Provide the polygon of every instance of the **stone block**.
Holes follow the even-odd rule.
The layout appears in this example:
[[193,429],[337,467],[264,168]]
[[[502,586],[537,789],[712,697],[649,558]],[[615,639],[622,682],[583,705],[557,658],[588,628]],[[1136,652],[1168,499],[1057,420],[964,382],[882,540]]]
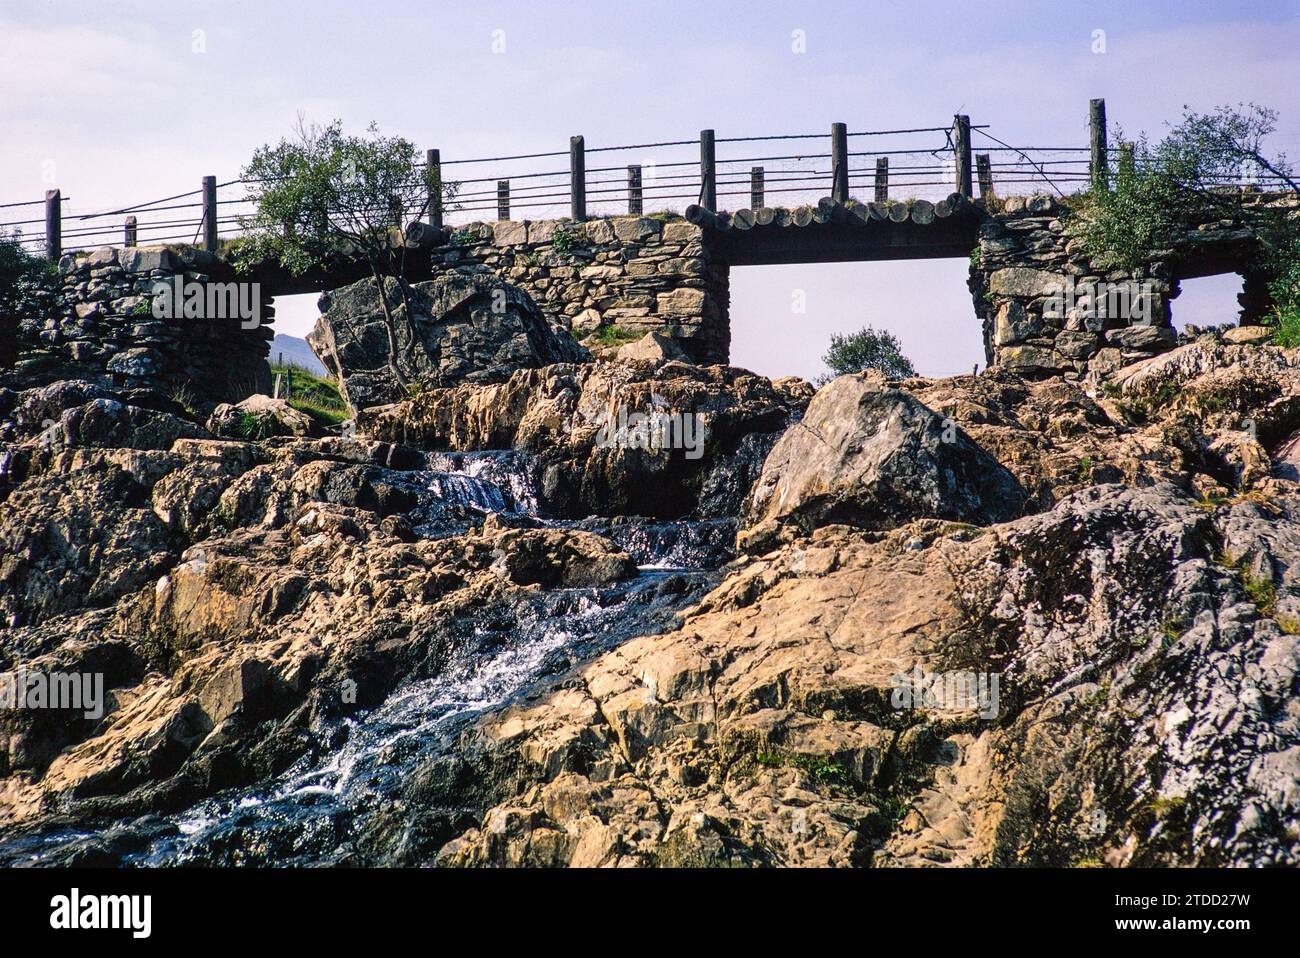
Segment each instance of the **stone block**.
[[1004,346],[1023,341],[1041,330],[1042,324],[1039,318],[1027,312],[1022,304],[1013,300],[1001,303],[995,315],[994,341],[997,346]]
[[701,235],[701,229],[694,224],[684,221],[674,221],[663,224],[662,230],[662,238],[665,243],[686,243],[698,240]]
[[679,288],[669,292],[657,294],[657,312],[661,315],[699,315],[703,310],[705,303],[705,293],[701,290],[685,288]]
[[527,222],[505,221],[499,221],[493,225],[493,244],[498,247],[522,245],[528,242],[528,226]]
[[1053,295],[1064,288],[1064,278],[1056,273],[1022,267],[1008,267],[994,271],[989,277],[989,290],[996,295],[1024,297],[1028,298]]
[[618,240],[625,243],[641,243],[658,241],[663,224],[658,220],[646,217],[625,217],[612,220],[615,235]]

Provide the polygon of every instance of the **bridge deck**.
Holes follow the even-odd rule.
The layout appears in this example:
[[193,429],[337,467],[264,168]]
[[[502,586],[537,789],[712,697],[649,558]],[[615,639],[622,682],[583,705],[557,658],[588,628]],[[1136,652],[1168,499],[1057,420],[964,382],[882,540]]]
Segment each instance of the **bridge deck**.
[[697,206],[688,207],[685,216],[704,230],[710,251],[731,266],[968,257],[978,240],[979,209],[956,193],[938,204],[920,200],[907,203],[842,203],[826,198],[816,206],[794,210],[778,209],[742,210],[734,213],[716,213]]

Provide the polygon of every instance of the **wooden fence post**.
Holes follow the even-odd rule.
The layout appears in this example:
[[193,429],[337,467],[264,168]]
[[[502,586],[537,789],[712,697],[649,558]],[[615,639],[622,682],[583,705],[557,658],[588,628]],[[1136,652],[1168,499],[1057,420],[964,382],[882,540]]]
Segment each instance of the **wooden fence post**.
[[751,167],[750,202],[750,209],[757,210],[764,206],[765,179],[764,167],[760,166]]
[[967,199],[971,199],[973,193],[971,157],[970,121],[968,115],[955,115],[954,120],[955,125],[954,150],[956,165],[956,191]]
[[1107,189],[1109,184],[1108,167],[1106,117],[1105,98],[1095,98],[1090,100],[1090,162],[1091,182],[1094,189]]
[[874,186],[874,198],[876,203],[884,203],[888,201],[889,157],[877,157],[876,164]]
[[497,181],[497,206],[498,220],[506,221],[510,219],[510,190],[509,179]]
[[203,249],[209,252],[215,252],[217,248],[217,211],[216,176],[204,176],[202,180],[203,238]]
[[833,200],[842,203],[847,201],[849,196],[848,157],[847,126],[843,123],[833,123],[831,134],[832,156],[831,160],[832,178],[832,187],[831,196]]
[[440,149],[427,149],[426,154],[426,173],[427,207],[428,223],[435,229],[441,229],[443,225],[443,206]]
[[991,166],[990,154],[977,154],[976,163],[980,197],[988,199],[994,198],[993,176]]
[[45,199],[46,254],[49,259],[56,261],[60,258],[62,250],[61,239],[61,191],[58,189],[46,190]]
[[642,167],[638,164],[628,165],[628,215],[641,216],[643,211]]
[[700,137],[700,168],[701,186],[699,204],[708,210],[716,212],[717,203],[715,159],[715,146],[714,129],[701,130]]
[[587,216],[586,205],[585,172],[585,143],[582,134],[570,137],[571,208],[571,218],[577,221],[585,220]]
[[128,248],[134,248],[137,244],[137,216],[131,215],[126,217],[124,229],[124,246]]

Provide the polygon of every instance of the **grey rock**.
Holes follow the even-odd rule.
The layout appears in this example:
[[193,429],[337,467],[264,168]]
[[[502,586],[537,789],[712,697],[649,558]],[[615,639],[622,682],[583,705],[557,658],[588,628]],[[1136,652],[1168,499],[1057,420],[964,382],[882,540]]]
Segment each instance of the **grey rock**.
[[410,316],[395,279],[386,284],[387,302],[394,321],[390,332],[371,279],[321,296],[322,315],[307,339],[313,350],[339,378],[345,395],[354,410],[403,399],[407,387],[436,387],[468,382],[501,382],[517,369],[539,367],[555,363],[588,361],[590,355],[562,328],[553,327],[539,308],[523,291],[488,274],[472,274],[450,271],[433,280],[408,286]]
[[816,394],[803,420],[785,433],[774,447],[753,490],[738,545],[753,552],[823,525],[842,523],[875,530],[890,529],[916,518],[936,518],[980,524],[1003,521],[1019,515],[1027,497],[1013,475],[956,426],[904,391],[885,385],[883,379],[868,374],[838,377]]

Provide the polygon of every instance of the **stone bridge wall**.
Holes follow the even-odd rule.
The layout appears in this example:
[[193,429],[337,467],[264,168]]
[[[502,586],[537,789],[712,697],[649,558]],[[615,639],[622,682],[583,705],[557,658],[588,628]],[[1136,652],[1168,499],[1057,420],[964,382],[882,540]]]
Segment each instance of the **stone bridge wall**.
[[274,310],[269,303],[262,304],[259,327],[245,329],[238,319],[157,318],[153,315],[151,291],[158,282],[172,283],[176,277],[198,283],[234,281],[234,271],[218,257],[193,247],[116,249],[106,247],[94,251],[67,254],[59,261],[57,277],[27,295],[20,307],[18,334],[32,378],[39,380],[43,367],[59,366],[58,378],[76,377],[124,388],[150,387],[177,393],[188,387],[195,399],[237,400],[254,391],[268,391],[270,383],[266,360]]
[[[189,383],[200,400],[227,401],[270,388],[267,359],[278,279],[261,281],[261,327],[245,330],[237,320],[155,319],[150,294],[156,283],[180,278],[199,283],[236,281],[236,273],[222,257],[193,247],[105,249],[67,254],[60,260],[57,277],[30,293],[20,307],[18,335],[26,373],[38,376],[40,367],[58,365],[64,378],[71,375],[125,388],[149,386],[175,392]],[[676,338],[694,361],[704,364],[728,361],[728,269],[706,252],[699,228],[679,218],[625,217],[582,222],[562,221],[478,223],[453,231],[448,244],[414,255],[413,280],[446,269],[490,270],[525,291],[546,311],[558,317],[579,340],[602,327],[616,327],[623,338],[637,338],[652,330]]]
[[630,336],[659,331],[678,340],[695,361],[702,364],[726,363],[729,355],[729,268],[709,253],[699,228],[679,218],[618,217],[585,221],[512,221],[472,224],[452,232],[450,245],[432,250],[434,266],[482,265],[526,291],[544,310],[562,318],[579,340],[602,326],[613,326]]
[[[987,363],[1033,375],[1062,374],[1070,378],[1106,374],[1123,365],[1172,349],[1178,338],[1172,323],[1171,303],[1180,294],[1180,279],[1219,272],[1238,272],[1245,278],[1238,323],[1249,326],[1263,319],[1269,302],[1253,234],[1240,223],[1229,220],[1211,222],[1187,233],[1169,250],[1133,271],[1096,268],[1083,251],[1081,241],[1069,236],[1065,223],[1068,213],[1064,203],[1047,195],[1008,198],[982,218],[977,250],[972,253],[970,284],[977,316],[982,320]],[[1119,316],[1108,306],[1122,304],[1128,294],[1130,308]],[[1279,202],[1262,196],[1259,202]]]

